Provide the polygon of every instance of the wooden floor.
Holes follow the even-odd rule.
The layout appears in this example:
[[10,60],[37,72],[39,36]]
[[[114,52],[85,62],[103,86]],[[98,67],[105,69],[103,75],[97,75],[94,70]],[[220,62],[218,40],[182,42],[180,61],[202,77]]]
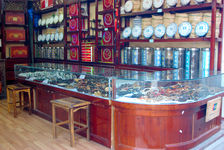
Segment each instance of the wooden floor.
[[103,146],[92,141],[87,141],[86,138],[76,135],[76,141],[74,148],[70,147],[69,139],[70,139],[69,133],[66,129],[62,128],[57,128],[58,138],[56,139],[52,139],[52,126],[51,122],[45,120],[35,115],[28,115],[28,112],[24,111],[25,112],[20,112],[17,118],[14,118],[13,115],[8,113],[7,109],[6,100],[0,100],[0,150],[110,150]]

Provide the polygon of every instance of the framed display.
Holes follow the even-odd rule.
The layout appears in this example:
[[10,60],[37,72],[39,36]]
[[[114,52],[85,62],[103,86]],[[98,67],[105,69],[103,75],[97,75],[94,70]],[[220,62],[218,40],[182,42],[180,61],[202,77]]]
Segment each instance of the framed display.
[[78,18],[73,19],[69,20],[69,27],[70,31],[77,31],[78,29]]
[[5,15],[5,24],[13,24],[24,25],[25,24],[25,20],[24,13],[18,13],[6,12]]
[[114,20],[113,13],[108,13],[103,15],[104,26],[107,27],[112,27],[114,24]]
[[78,14],[78,4],[72,4],[74,5],[70,5],[69,8],[69,16],[77,16]]
[[14,46],[10,47],[10,57],[13,58],[27,58],[28,56],[28,50],[27,46]]
[[6,29],[6,40],[9,41],[25,41],[26,37],[25,39],[25,30],[23,29]]
[[73,60],[78,61],[79,60],[78,53],[78,48],[71,48],[70,51],[70,60]]
[[53,7],[53,0],[40,0],[41,7],[40,5],[41,8],[39,9],[43,9],[41,10],[46,9],[52,7]]
[[107,63],[113,63],[113,49],[111,48],[103,48],[101,52],[101,58],[102,62]]
[[103,45],[113,45],[113,31],[103,31],[103,36],[102,41],[103,39]]
[[113,6],[114,0],[103,0],[103,9],[106,10],[113,9]]

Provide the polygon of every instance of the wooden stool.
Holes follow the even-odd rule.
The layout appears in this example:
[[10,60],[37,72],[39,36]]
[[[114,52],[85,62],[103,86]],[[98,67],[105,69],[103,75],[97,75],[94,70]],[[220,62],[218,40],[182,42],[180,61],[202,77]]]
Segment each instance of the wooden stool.
[[[76,98],[70,97],[67,98],[65,98],[54,100],[51,101],[52,105],[52,112],[53,130],[53,138],[56,138],[56,126],[64,125],[65,124],[69,124],[70,136],[70,143],[72,147],[74,145],[75,137],[74,133],[77,132],[87,129],[87,137],[88,141],[90,138],[90,134],[89,119],[89,108],[90,102],[81,100]],[[62,122],[56,123],[56,115],[55,111],[56,107],[58,107],[68,111],[68,120]],[[86,111],[86,124],[74,121],[74,113],[81,109],[85,109]],[[82,127],[77,129],[75,131],[74,127],[74,123],[75,124]]]
[[[8,108],[8,112],[11,112],[11,104],[13,107],[14,113],[14,117],[17,117],[17,112],[16,108],[18,107],[16,105],[19,101],[20,105],[20,109],[24,110],[24,107],[29,107],[29,113],[31,116],[31,98],[30,87],[22,85],[23,84],[15,84],[11,85],[8,85],[7,88],[7,98]],[[25,105],[24,102],[24,94],[25,92],[28,93],[28,102],[29,100],[28,104]],[[21,93],[21,100],[19,97]]]

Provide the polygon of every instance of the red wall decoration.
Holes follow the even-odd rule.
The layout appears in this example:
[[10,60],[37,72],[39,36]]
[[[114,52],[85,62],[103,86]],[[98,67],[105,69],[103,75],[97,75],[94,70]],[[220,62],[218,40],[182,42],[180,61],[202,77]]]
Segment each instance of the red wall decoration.
[[74,5],[70,5],[69,8],[69,16],[77,16],[78,14],[78,4],[72,4]]
[[13,24],[24,25],[25,24],[25,20],[24,13],[18,13],[6,12],[5,15],[5,24]]
[[113,9],[113,5],[114,1],[112,0],[103,0],[103,6],[104,10],[106,10]]
[[23,29],[6,29],[6,40],[9,41],[25,41],[25,30]]
[[113,31],[103,31],[103,36],[102,41],[103,39],[103,45],[112,45],[113,43]]
[[69,22],[69,27],[70,31],[77,31],[78,29],[78,18],[74,18],[76,19],[70,19]]
[[10,52],[11,58],[27,58],[28,56],[28,50],[27,46],[11,46],[10,48]]
[[113,63],[113,49],[111,48],[103,48],[101,52],[101,58],[102,62],[107,63]]
[[107,27],[112,27],[114,24],[114,20],[113,13],[108,13],[103,15],[104,26]]
[[70,59],[76,61],[80,60],[77,58],[79,58],[78,55],[79,57],[78,52],[78,48],[71,48],[70,51]]
[[79,38],[78,33],[74,33],[76,34],[72,34],[72,45],[79,45]]

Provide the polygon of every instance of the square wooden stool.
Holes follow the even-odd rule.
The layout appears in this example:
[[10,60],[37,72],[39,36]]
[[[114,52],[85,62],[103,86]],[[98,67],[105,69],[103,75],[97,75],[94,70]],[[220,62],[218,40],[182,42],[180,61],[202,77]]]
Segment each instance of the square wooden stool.
[[[65,124],[69,124],[70,136],[70,143],[72,147],[74,145],[75,137],[74,133],[77,132],[84,130],[87,130],[87,137],[88,141],[90,138],[90,134],[89,115],[89,108],[90,102],[86,101],[71,97],[66,97],[68,98],[65,98],[54,100],[51,101],[52,105],[52,112],[53,130],[53,138],[55,138],[57,137],[56,132],[56,126],[64,125]],[[62,108],[68,112],[68,120],[56,123],[56,107]],[[74,113],[82,109],[86,110],[86,124],[74,121]],[[74,129],[74,124],[75,124],[82,127],[79,128],[77,129]]]
[[[8,112],[11,112],[11,108],[13,107],[14,113],[14,117],[17,117],[17,111],[16,107],[17,108],[16,104],[19,103],[19,104],[18,108],[19,106],[23,111],[24,107],[29,107],[29,114],[31,114],[31,108],[32,110],[31,103],[31,95],[30,91],[31,88],[27,86],[20,84],[14,84],[12,85],[8,85],[7,88],[7,98],[8,108]],[[28,95],[28,101],[30,101],[26,104],[25,105],[24,98],[24,93],[27,93]],[[21,94],[21,98],[20,100],[20,96]]]

